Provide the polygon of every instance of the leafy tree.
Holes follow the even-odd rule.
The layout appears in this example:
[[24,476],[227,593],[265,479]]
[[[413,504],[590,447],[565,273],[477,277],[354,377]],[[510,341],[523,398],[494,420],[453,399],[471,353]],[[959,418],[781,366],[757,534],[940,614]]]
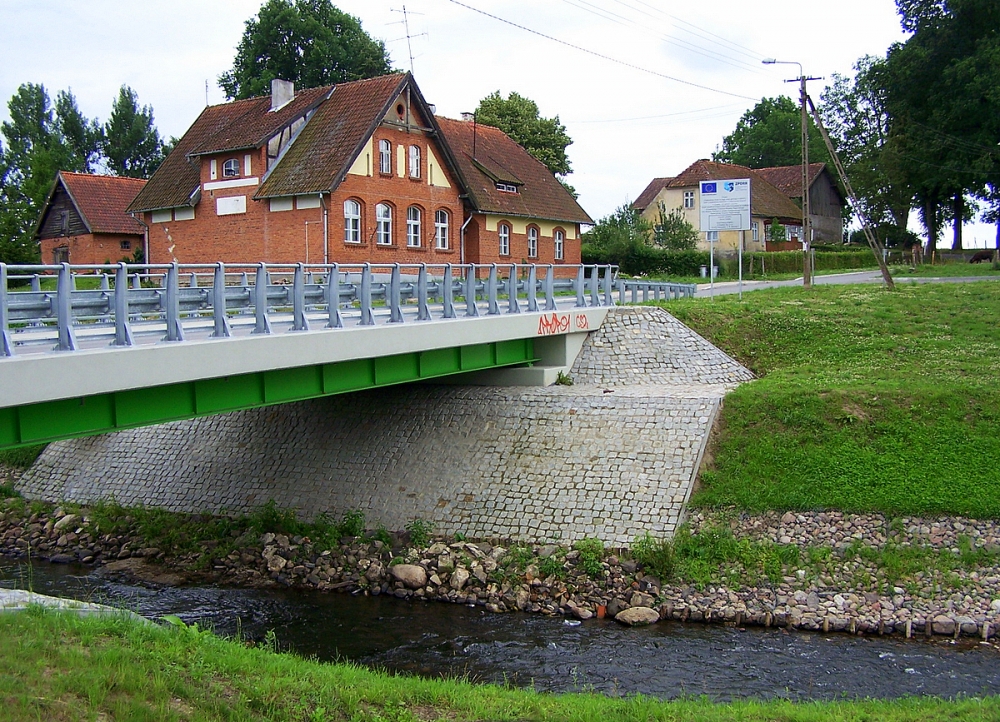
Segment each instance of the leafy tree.
[[598,248],[610,251],[617,250],[623,250],[636,245],[648,245],[652,227],[650,223],[642,217],[639,211],[630,204],[626,204],[619,207],[611,214],[599,220],[592,229],[585,234],[583,242]]
[[663,201],[658,201],[658,218],[652,229],[653,244],[672,250],[692,250],[697,247],[698,233],[691,223],[685,218],[682,208],[677,208],[668,212]]
[[246,20],[244,34],[239,44],[232,68],[219,76],[219,83],[229,99],[240,99],[269,94],[271,80],[277,78],[294,81],[300,87],[313,87],[379,76],[393,71],[383,42],[372,38],[363,30],[358,19],[334,7],[329,0],[267,0],[256,17]]
[[87,120],[79,111],[75,99],[70,92],[59,92],[54,108],[44,86],[27,83],[20,86],[8,104],[10,120],[3,123],[0,131],[6,141],[6,149],[0,148],[0,260],[13,263],[37,260],[37,248],[30,235],[55,175],[59,170],[92,171],[98,159],[100,128],[95,122]]
[[775,242],[783,242],[787,240],[787,235],[785,227],[777,218],[773,218],[767,228],[766,237],[768,241]]
[[537,103],[514,92],[504,99],[498,90],[480,101],[476,114],[476,122],[499,128],[545,165],[555,175],[566,175],[572,172],[566,149],[572,142],[558,116],[551,118],[542,118]]
[[164,147],[154,123],[152,107],[148,106],[139,106],[136,92],[123,84],[104,129],[103,148],[108,168],[117,175],[138,178],[149,178],[164,159]]
[[[795,165],[801,164],[801,111],[797,104],[785,95],[774,98],[764,98],[742,116],[733,132],[723,139],[722,150],[713,154],[713,160],[756,168]],[[810,118],[809,123],[809,148],[810,162],[830,162],[829,155],[818,129]]]

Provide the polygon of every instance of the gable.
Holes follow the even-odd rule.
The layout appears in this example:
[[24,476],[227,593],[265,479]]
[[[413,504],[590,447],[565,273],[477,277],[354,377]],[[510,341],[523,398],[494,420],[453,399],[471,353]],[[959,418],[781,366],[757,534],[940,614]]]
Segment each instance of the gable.
[[70,196],[61,182],[57,182],[56,187],[43,211],[36,234],[36,238],[52,238],[74,236],[90,233],[90,230]]

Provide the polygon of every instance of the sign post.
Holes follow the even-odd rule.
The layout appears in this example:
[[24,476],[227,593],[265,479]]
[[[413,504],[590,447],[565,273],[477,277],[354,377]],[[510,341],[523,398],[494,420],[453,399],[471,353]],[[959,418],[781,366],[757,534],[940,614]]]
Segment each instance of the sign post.
[[[699,185],[700,227],[701,232],[739,231],[739,282],[740,295],[742,299],[742,269],[743,231],[750,230],[751,226],[750,179],[734,179],[728,180],[701,181]],[[711,291],[714,299],[714,242],[710,240],[710,275],[712,279]]]

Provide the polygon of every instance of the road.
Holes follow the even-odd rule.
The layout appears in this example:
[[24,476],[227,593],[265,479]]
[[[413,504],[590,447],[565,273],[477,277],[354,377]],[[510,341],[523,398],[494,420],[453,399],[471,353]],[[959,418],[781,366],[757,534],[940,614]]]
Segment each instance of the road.
[[[815,276],[812,282],[816,285],[882,283],[881,273],[877,270],[871,270],[837,274]],[[989,280],[1000,280],[1000,276],[942,277],[893,277],[897,284],[916,283],[956,283]],[[802,277],[794,279],[775,281],[743,281],[743,292],[773,288],[802,285]],[[739,281],[726,281],[714,283],[714,295],[723,295],[739,293]],[[696,298],[708,297],[713,294],[710,284],[697,284]]]

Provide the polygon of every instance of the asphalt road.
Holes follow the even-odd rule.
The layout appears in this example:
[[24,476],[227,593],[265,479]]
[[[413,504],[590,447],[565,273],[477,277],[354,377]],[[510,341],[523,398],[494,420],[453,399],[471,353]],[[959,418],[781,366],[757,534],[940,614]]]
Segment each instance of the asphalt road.
[[[879,270],[870,270],[838,274],[815,276],[812,283],[819,285],[874,283],[883,283]],[[918,277],[898,276],[893,278],[897,284],[916,283],[957,283],[990,280],[1000,280],[1000,276],[942,277]],[[777,281],[743,281],[743,292],[790,286],[802,286],[802,278]],[[739,281],[726,281],[714,283],[714,295],[723,295],[739,293]],[[697,284],[696,297],[708,297],[713,295],[711,284]]]

